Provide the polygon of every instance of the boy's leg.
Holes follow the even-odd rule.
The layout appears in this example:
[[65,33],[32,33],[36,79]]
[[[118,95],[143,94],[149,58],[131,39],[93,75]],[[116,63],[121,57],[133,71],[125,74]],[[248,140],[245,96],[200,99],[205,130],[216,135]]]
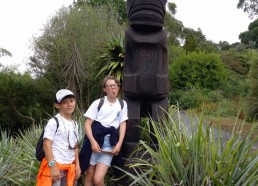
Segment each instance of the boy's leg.
[[85,179],[84,186],[93,186],[93,181],[95,170],[95,166],[94,165],[90,165],[87,170],[86,173]]
[[95,172],[94,177],[94,186],[105,186],[104,181],[105,176],[108,170],[109,166],[104,164],[100,162],[96,164]]

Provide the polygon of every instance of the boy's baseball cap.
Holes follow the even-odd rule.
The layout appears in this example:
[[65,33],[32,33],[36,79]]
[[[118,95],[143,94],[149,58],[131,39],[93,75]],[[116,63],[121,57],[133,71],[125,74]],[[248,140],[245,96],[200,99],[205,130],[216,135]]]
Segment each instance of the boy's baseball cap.
[[75,96],[73,92],[67,89],[63,89],[59,90],[56,94],[56,102],[59,103],[67,96]]

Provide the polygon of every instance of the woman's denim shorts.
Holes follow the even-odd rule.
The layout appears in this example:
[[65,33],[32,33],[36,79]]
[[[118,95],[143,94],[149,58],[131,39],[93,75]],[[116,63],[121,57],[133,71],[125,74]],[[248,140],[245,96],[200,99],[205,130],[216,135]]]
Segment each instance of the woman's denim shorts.
[[[97,153],[93,152],[92,153],[90,161],[90,165],[95,165],[100,162],[108,166],[112,165],[111,164],[111,160],[112,162],[113,155],[108,154],[100,152],[101,153]],[[102,150],[111,150],[113,149],[111,145],[110,144],[109,139],[109,135],[108,135],[104,137],[104,142],[102,148]]]

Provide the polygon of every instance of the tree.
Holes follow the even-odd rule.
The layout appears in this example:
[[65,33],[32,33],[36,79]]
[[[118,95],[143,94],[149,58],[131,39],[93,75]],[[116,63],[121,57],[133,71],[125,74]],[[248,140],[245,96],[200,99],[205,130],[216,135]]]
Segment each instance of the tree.
[[168,9],[168,10],[171,15],[175,15],[177,11],[176,10],[177,7],[175,3],[170,2],[169,1],[167,5]]
[[218,45],[220,50],[229,50],[230,49],[230,45],[228,41],[219,41],[219,44]]
[[84,4],[97,8],[101,6],[106,6],[110,8],[115,10],[118,14],[118,21],[121,25],[122,24],[127,22],[126,2],[125,0],[77,0],[79,1],[75,2],[75,5],[79,6],[86,5]]
[[252,18],[258,15],[258,1],[256,0],[239,0],[238,5],[237,3],[237,8],[240,8],[244,10],[244,12],[248,13],[250,18]]
[[183,26],[182,22],[176,19],[175,19],[174,15],[176,14],[176,4],[172,3],[168,3],[168,10],[165,15],[164,22],[164,27],[168,32],[168,45],[172,45],[179,46],[181,43],[183,36],[183,30],[184,26]]
[[258,19],[256,19],[256,20],[249,24],[248,29],[249,30],[241,33],[240,33],[239,37],[240,41],[246,45],[250,48],[251,47],[258,48],[258,36],[257,38],[258,32]]
[[46,80],[47,79],[41,77],[37,79],[32,78],[28,73],[18,74],[13,71],[9,70],[2,70],[0,73],[0,100],[1,98],[0,107],[0,122],[1,130],[7,130],[11,133],[14,134],[19,132],[19,130],[23,130],[32,126],[48,117],[53,114],[53,106],[52,108],[53,100],[53,96],[55,93],[53,87],[50,86]]
[[197,43],[197,37],[195,37],[195,31],[191,29],[184,29],[185,37],[185,42],[183,46],[183,47],[187,53],[197,51],[198,44]]
[[0,57],[4,56],[8,56],[12,57],[12,54],[7,50],[3,48],[0,48]]
[[42,76],[43,74],[56,89],[67,87],[76,93],[78,99],[77,102],[80,109],[87,107],[98,95],[97,92],[102,93],[99,90],[99,79],[95,77],[98,72],[94,71],[93,64],[96,58],[104,49],[105,44],[108,42],[108,36],[112,34],[117,34],[122,32],[123,28],[117,21],[117,14],[109,8],[105,7],[95,7],[84,5],[79,6],[81,7],[76,6],[73,8],[62,8],[49,22],[44,29],[43,35],[37,38],[34,38],[33,46],[34,50],[34,54],[31,58],[31,62],[30,64],[37,76]]
[[218,50],[216,44],[211,41],[207,41],[205,36],[200,28],[196,31],[194,29],[188,28],[184,28],[183,32],[185,41],[183,47],[187,53],[201,51],[209,53],[215,52]]
[[[12,57],[12,54],[7,50],[3,48],[0,48],[0,58],[3,56],[8,56]],[[0,62],[0,67],[3,66]]]

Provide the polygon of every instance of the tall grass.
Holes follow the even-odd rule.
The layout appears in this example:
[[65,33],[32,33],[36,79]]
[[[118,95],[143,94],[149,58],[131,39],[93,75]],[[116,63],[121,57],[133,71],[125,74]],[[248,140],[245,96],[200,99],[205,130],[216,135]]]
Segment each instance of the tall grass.
[[229,186],[258,185],[258,160],[257,151],[253,150],[253,145],[258,139],[251,139],[251,135],[258,123],[253,123],[253,127],[247,136],[243,136],[241,131],[243,126],[236,126],[226,141],[223,137],[220,129],[215,129],[203,124],[202,117],[199,120],[193,117],[187,118],[183,118],[181,113],[176,109],[168,117],[168,119],[163,119],[163,124],[158,123],[151,121],[149,125],[153,127],[155,136],[158,142],[158,148],[154,149],[145,141],[140,141],[139,147],[138,151],[142,150],[149,154],[150,160],[146,160],[146,158],[136,158],[135,162],[139,162],[130,165],[130,168],[135,171],[135,174],[125,172],[132,180],[131,185],[160,185],[169,186],[173,185],[196,186],[219,186],[231,185]]
[[[253,148],[253,144],[257,142],[257,138],[251,140],[251,136],[258,123],[253,123],[253,127],[247,136],[242,136],[242,129],[243,125],[236,125],[232,133],[225,142],[222,138],[222,134],[219,129],[217,130],[204,125],[202,118],[188,117],[174,108],[168,118],[163,120],[163,124],[152,121],[150,123],[145,122],[142,135],[144,140],[140,141],[138,152],[139,151],[145,152],[144,157],[147,153],[150,159],[142,158],[138,158],[136,163],[130,165],[131,169],[135,169],[135,174],[127,173],[131,179],[131,185],[182,185],[187,186],[230,185],[258,185],[258,159],[257,152]],[[41,132],[43,128],[39,126],[33,127],[29,130],[24,132],[20,136],[15,139],[9,136],[6,132],[2,132],[0,143],[0,186],[24,185],[28,186],[35,185],[37,172],[40,164],[35,157],[35,147]],[[150,144],[151,139],[148,138],[151,126],[153,127],[154,133],[159,145],[157,149],[153,149]],[[79,121],[80,140],[82,140],[84,135],[83,126],[84,119],[82,117]],[[113,185],[112,180],[106,180],[108,184]],[[82,185],[82,178],[78,183]]]
[[0,142],[0,186],[8,185],[8,186],[12,185],[29,186],[35,185],[36,176],[39,167],[39,163],[35,157],[35,148],[39,134],[40,135],[42,128],[36,127],[22,134],[14,139],[13,137],[7,135],[6,131],[2,133],[2,138]]

